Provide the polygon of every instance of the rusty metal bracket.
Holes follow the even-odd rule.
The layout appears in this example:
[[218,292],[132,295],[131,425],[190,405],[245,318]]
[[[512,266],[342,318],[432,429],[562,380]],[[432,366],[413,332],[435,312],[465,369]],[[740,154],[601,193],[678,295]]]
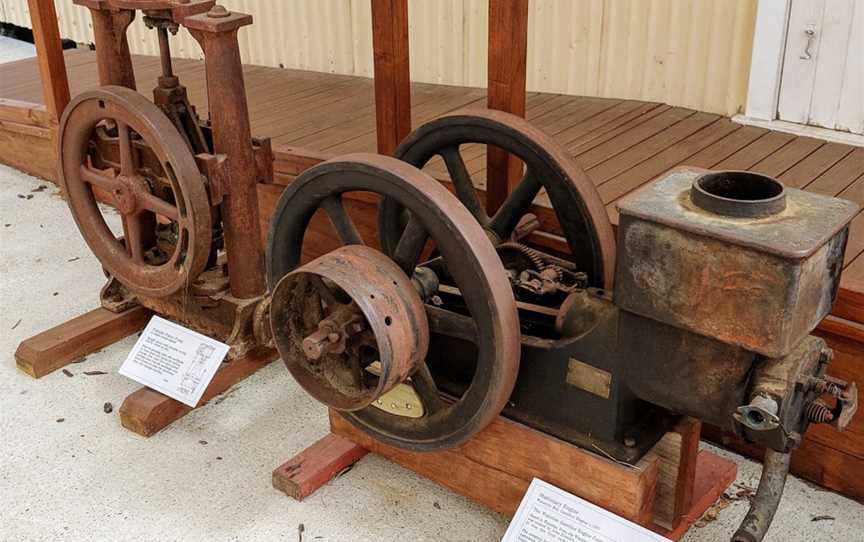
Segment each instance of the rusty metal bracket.
[[217,206],[221,204],[230,187],[229,176],[225,154],[210,154],[202,153],[195,156],[199,169],[205,177],[205,181],[209,186],[208,194],[211,206]]

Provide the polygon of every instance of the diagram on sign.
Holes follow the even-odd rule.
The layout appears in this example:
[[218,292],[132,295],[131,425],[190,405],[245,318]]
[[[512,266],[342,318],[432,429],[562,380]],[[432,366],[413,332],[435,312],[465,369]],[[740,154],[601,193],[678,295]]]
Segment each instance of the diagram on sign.
[[195,392],[198,388],[208,371],[209,361],[214,353],[215,349],[212,345],[206,344],[200,344],[196,350],[194,359],[183,375],[178,390],[179,392],[189,396],[194,396]]

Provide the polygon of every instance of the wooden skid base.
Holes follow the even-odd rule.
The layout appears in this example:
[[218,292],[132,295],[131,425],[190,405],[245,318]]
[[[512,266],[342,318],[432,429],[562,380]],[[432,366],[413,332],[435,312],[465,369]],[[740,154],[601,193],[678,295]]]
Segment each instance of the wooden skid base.
[[19,369],[35,378],[39,378],[63,367],[77,359],[101,349],[123,338],[144,328],[152,313],[144,307],[137,306],[120,313],[115,313],[100,307],[21,342],[15,354],[16,362]]
[[380,443],[354,427],[337,413],[331,411],[331,433],[275,470],[272,477],[273,487],[301,501],[371,451],[429,478],[496,511],[510,515],[514,513],[533,477],[541,478],[629,519],[652,529],[677,541],[736,478],[735,463],[706,451],[698,451],[699,422],[685,419],[635,466],[622,465],[504,418],[499,418],[486,429],[460,448],[430,453],[411,452]]
[[[144,387],[133,393],[126,398],[119,411],[121,423],[124,427],[140,435],[150,437],[194,409],[151,389]],[[233,360],[218,370],[199,402],[198,408],[268,364],[278,357],[276,350],[259,348],[238,359]]]
[[274,470],[272,474],[272,483],[275,488],[300,501],[337,476],[367,454],[368,450],[347,439],[331,433],[320,440]]
[[653,530],[671,540],[676,541],[680,540],[694,523],[712,506],[735,480],[737,475],[737,465],[733,462],[709,451],[703,450],[698,453],[695,469],[696,475],[691,504],[688,508],[679,518],[676,525],[671,529],[652,527]]

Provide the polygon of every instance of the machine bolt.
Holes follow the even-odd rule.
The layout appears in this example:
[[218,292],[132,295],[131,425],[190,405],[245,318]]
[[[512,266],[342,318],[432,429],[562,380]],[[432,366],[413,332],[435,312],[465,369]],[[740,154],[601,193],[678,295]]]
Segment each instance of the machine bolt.
[[220,5],[214,5],[207,13],[208,18],[222,18],[226,17],[230,15],[230,11],[227,10],[224,6]]
[[631,448],[635,447],[637,443],[635,438],[633,437],[625,437],[624,441],[624,445],[629,448]]

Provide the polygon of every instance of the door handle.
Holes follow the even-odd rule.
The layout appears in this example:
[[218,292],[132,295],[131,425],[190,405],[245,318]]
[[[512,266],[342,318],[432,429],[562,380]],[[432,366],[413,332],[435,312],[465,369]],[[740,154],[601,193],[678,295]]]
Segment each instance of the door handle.
[[806,27],[804,32],[807,37],[807,39],[803,53],[799,57],[800,59],[805,60],[810,60],[812,57],[810,50],[813,38],[815,37],[816,31],[815,25],[811,24]]

